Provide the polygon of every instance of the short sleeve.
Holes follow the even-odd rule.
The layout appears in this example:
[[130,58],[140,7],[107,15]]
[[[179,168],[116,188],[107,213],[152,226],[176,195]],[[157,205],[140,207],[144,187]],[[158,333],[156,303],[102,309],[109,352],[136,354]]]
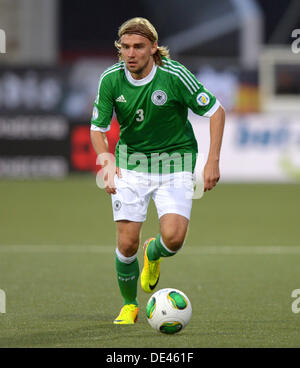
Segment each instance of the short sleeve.
[[185,67],[179,63],[174,61],[166,60],[164,67],[169,69],[167,70],[176,76],[175,81],[176,79],[177,90],[180,97],[181,102],[186,105],[195,113],[201,116],[210,117],[216,112],[220,105],[220,104],[216,97],[202,85],[190,71]]
[[191,109],[194,113],[198,114],[198,115],[210,118],[217,110],[219,108],[220,104],[216,97],[202,85],[200,83],[200,85],[196,92],[192,95],[188,95],[184,96],[185,99],[187,104]]
[[100,79],[98,89],[98,93],[96,99],[94,103],[92,116],[91,121],[91,130],[105,132],[109,130],[113,111],[113,104],[112,91],[111,84],[109,76],[103,74]]

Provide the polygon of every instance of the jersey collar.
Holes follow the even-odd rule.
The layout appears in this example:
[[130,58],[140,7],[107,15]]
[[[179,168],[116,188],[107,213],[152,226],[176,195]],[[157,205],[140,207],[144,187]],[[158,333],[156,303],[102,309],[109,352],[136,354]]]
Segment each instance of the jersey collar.
[[145,78],[137,80],[132,77],[131,74],[127,68],[125,63],[124,62],[125,68],[125,73],[126,77],[129,82],[130,83],[135,86],[141,86],[151,82],[155,75],[157,69],[157,65],[154,63],[153,67],[151,71]]

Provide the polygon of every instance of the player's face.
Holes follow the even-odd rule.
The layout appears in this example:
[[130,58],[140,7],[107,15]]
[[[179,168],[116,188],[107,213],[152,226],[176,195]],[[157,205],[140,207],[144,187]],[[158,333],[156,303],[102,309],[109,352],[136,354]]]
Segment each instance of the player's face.
[[153,56],[157,50],[157,45],[156,41],[154,44],[149,40],[142,36],[134,34],[126,34],[121,37],[121,49],[120,51],[127,68],[135,79],[141,79],[145,77],[149,74],[152,69],[154,60],[153,61]]

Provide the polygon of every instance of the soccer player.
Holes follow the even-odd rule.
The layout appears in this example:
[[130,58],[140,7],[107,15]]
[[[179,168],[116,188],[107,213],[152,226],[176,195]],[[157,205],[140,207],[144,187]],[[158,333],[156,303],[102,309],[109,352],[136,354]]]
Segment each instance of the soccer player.
[[[189,108],[198,115],[210,118],[210,149],[204,169],[204,191],[212,189],[220,179],[219,163],[225,116],[224,110],[214,95],[207,90],[194,76],[190,71],[178,62],[171,60],[167,48],[158,46],[158,35],[153,25],[144,18],[134,18],[125,22],[119,29],[119,40],[115,42],[119,55],[120,62],[110,67],[101,75],[91,123],[91,140],[96,152],[105,164],[105,191],[111,195],[114,219],[117,229],[116,268],[118,283],[124,302],[120,312],[114,321],[115,324],[135,324],[138,315],[137,287],[139,275],[139,266],[137,257],[142,223],[146,220],[147,210],[150,198],[154,200],[158,214],[161,232],[155,237],[146,240],[144,244],[144,263],[141,275],[141,288],[148,293],[152,293],[159,280],[161,257],[170,257],[175,255],[183,245],[188,227],[192,204],[193,188],[193,175],[197,153],[197,144],[192,127],[187,118]],[[105,134],[109,128],[114,109],[120,126],[120,138],[115,151],[116,163],[110,158]]]

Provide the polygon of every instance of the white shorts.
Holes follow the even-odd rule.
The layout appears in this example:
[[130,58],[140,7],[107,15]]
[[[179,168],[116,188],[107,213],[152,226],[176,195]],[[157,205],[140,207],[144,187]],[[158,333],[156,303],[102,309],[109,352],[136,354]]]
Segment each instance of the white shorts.
[[114,221],[127,220],[137,222],[145,222],[149,203],[151,196],[156,206],[159,218],[165,214],[170,213],[175,213],[184,216],[189,220],[192,206],[193,188],[193,174],[189,172],[181,172],[170,174],[154,174],[139,172],[132,170],[121,169],[121,179],[115,175],[116,194],[112,195],[112,202]]

